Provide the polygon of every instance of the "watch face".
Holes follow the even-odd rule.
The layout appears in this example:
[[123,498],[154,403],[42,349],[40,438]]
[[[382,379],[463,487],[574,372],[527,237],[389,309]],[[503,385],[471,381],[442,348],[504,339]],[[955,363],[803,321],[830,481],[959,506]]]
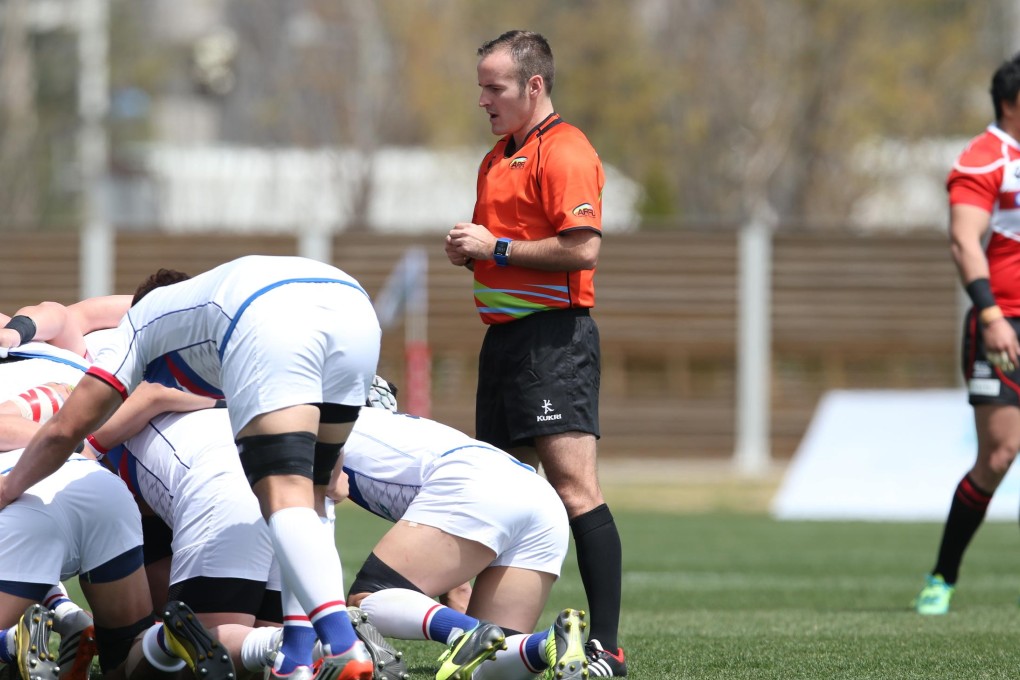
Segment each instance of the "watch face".
[[496,243],[494,251],[495,255],[506,255],[508,248],[510,242],[501,240]]

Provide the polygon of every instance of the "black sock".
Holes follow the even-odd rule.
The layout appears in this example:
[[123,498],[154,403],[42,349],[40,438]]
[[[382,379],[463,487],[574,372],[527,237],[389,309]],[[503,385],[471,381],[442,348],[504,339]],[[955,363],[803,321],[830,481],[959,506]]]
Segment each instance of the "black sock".
[[992,494],[981,489],[967,475],[961,481],[956,489],[946,523],[935,567],[933,573],[942,575],[947,584],[956,584],[964,552],[984,519]]
[[589,606],[589,639],[598,639],[604,649],[615,653],[618,646],[617,637],[621,605],[622,549],[619,533],[613,517],[607,505],[603,504],[571,520],[570,525],[574,539],[579,570]]

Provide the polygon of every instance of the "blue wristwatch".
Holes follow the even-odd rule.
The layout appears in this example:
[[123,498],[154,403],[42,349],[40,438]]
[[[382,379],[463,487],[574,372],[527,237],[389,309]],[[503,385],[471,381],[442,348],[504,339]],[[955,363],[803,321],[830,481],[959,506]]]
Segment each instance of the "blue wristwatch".
[[509,265],[510,246],[511,248],[512,239],[508,238],[498,238],[494,247],[493,258],[497,265],[503,267]]

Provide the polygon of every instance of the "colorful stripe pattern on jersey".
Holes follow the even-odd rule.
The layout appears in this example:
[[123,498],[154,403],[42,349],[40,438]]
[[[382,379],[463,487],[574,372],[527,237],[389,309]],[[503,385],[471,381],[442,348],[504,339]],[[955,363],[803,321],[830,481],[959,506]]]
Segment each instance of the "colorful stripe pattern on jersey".
[[1020,318],[1020,143],[993,124],[988,127],[985,132],[971,140],[955,162],[947,180],[947,186],[951,205],[968,204],[991,212],[990,225],[991,235],[986,246],[992,292],[1006,316]]
[[[532,130],[521,147],[515,149],[512,135],[501,139],[483,160],[479,169],[473,222],[487,227],[493,235],[518,240],[537,240],[580,229],[601,233],[601,202],[604,174],[600,159],[583,133],[553,114]],[[474,264],[474,296],[482,321],[488,324],[505,323],[543,310],[594,306],[594,270],[563,272],[544,271],[515,266],[500,267],[492,260],[477,260]]]

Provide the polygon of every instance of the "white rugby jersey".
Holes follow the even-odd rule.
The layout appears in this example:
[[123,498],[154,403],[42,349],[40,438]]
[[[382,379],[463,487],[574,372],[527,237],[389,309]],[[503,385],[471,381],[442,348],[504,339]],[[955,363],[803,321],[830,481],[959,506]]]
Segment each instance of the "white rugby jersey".
[[[218,478],[236,485],[240,493],[248,494],[248,487],[233,440],[227,409],[216,408],[184,413],[166,413],[153,418],[140,432],[106,453],[106,459],[132,492],[146,502],[167,525],[175,530],[175,505],[179,500],[201,498],[201,487],[211,487]],[[223,498],[222,502],[233,502],[237,499]]]
[[368,407],[362,408],[352,433],[344,447],[344,469],[350,477],[350,499],[360,506],[390,521],[397,521],[417,495],[432,469],[445,456],[459,452],[475,456],[499,456],[511,463],[535,472],[532,468],[502,450],[475,439],[453,428],[425,418]]
[[990,222],[991,235],[986,246],[986,254],[989,264],[991,288],[997,303],[1008,317],[1020,317],[1020,143],[993,123],[982,134],[972,139],[956,160],[946,182],[951,205],[966,204],[977,206],[991,213]]
[[[154,290],[128,311],[115,333],[106,338],[105,346],[98,352],[89,374],[107,382],[125,397],[143,379],[215,398],[222,398],[220,374],[224,353],[229,350],[233,329],[254,299],[289,283],[317,283],[347,285],[367,295],[355,279],[338,269],[319,261],[298,257],[247,256],[222,265],[188,280]],[[287,318],[266,321],[287,324]]]
[[[0,361],[0,402],[10,399],[33,387],[49,382],[63,383],[75,386],[88,368],[84,359],[69,351],[39,342],[31,342],[11,350],[7,358]],[[5,474],[10,471],[20,457],[23,449],[0,453],[0,474]],[[77,454],[72,454],[69,460],[92,460]]]

